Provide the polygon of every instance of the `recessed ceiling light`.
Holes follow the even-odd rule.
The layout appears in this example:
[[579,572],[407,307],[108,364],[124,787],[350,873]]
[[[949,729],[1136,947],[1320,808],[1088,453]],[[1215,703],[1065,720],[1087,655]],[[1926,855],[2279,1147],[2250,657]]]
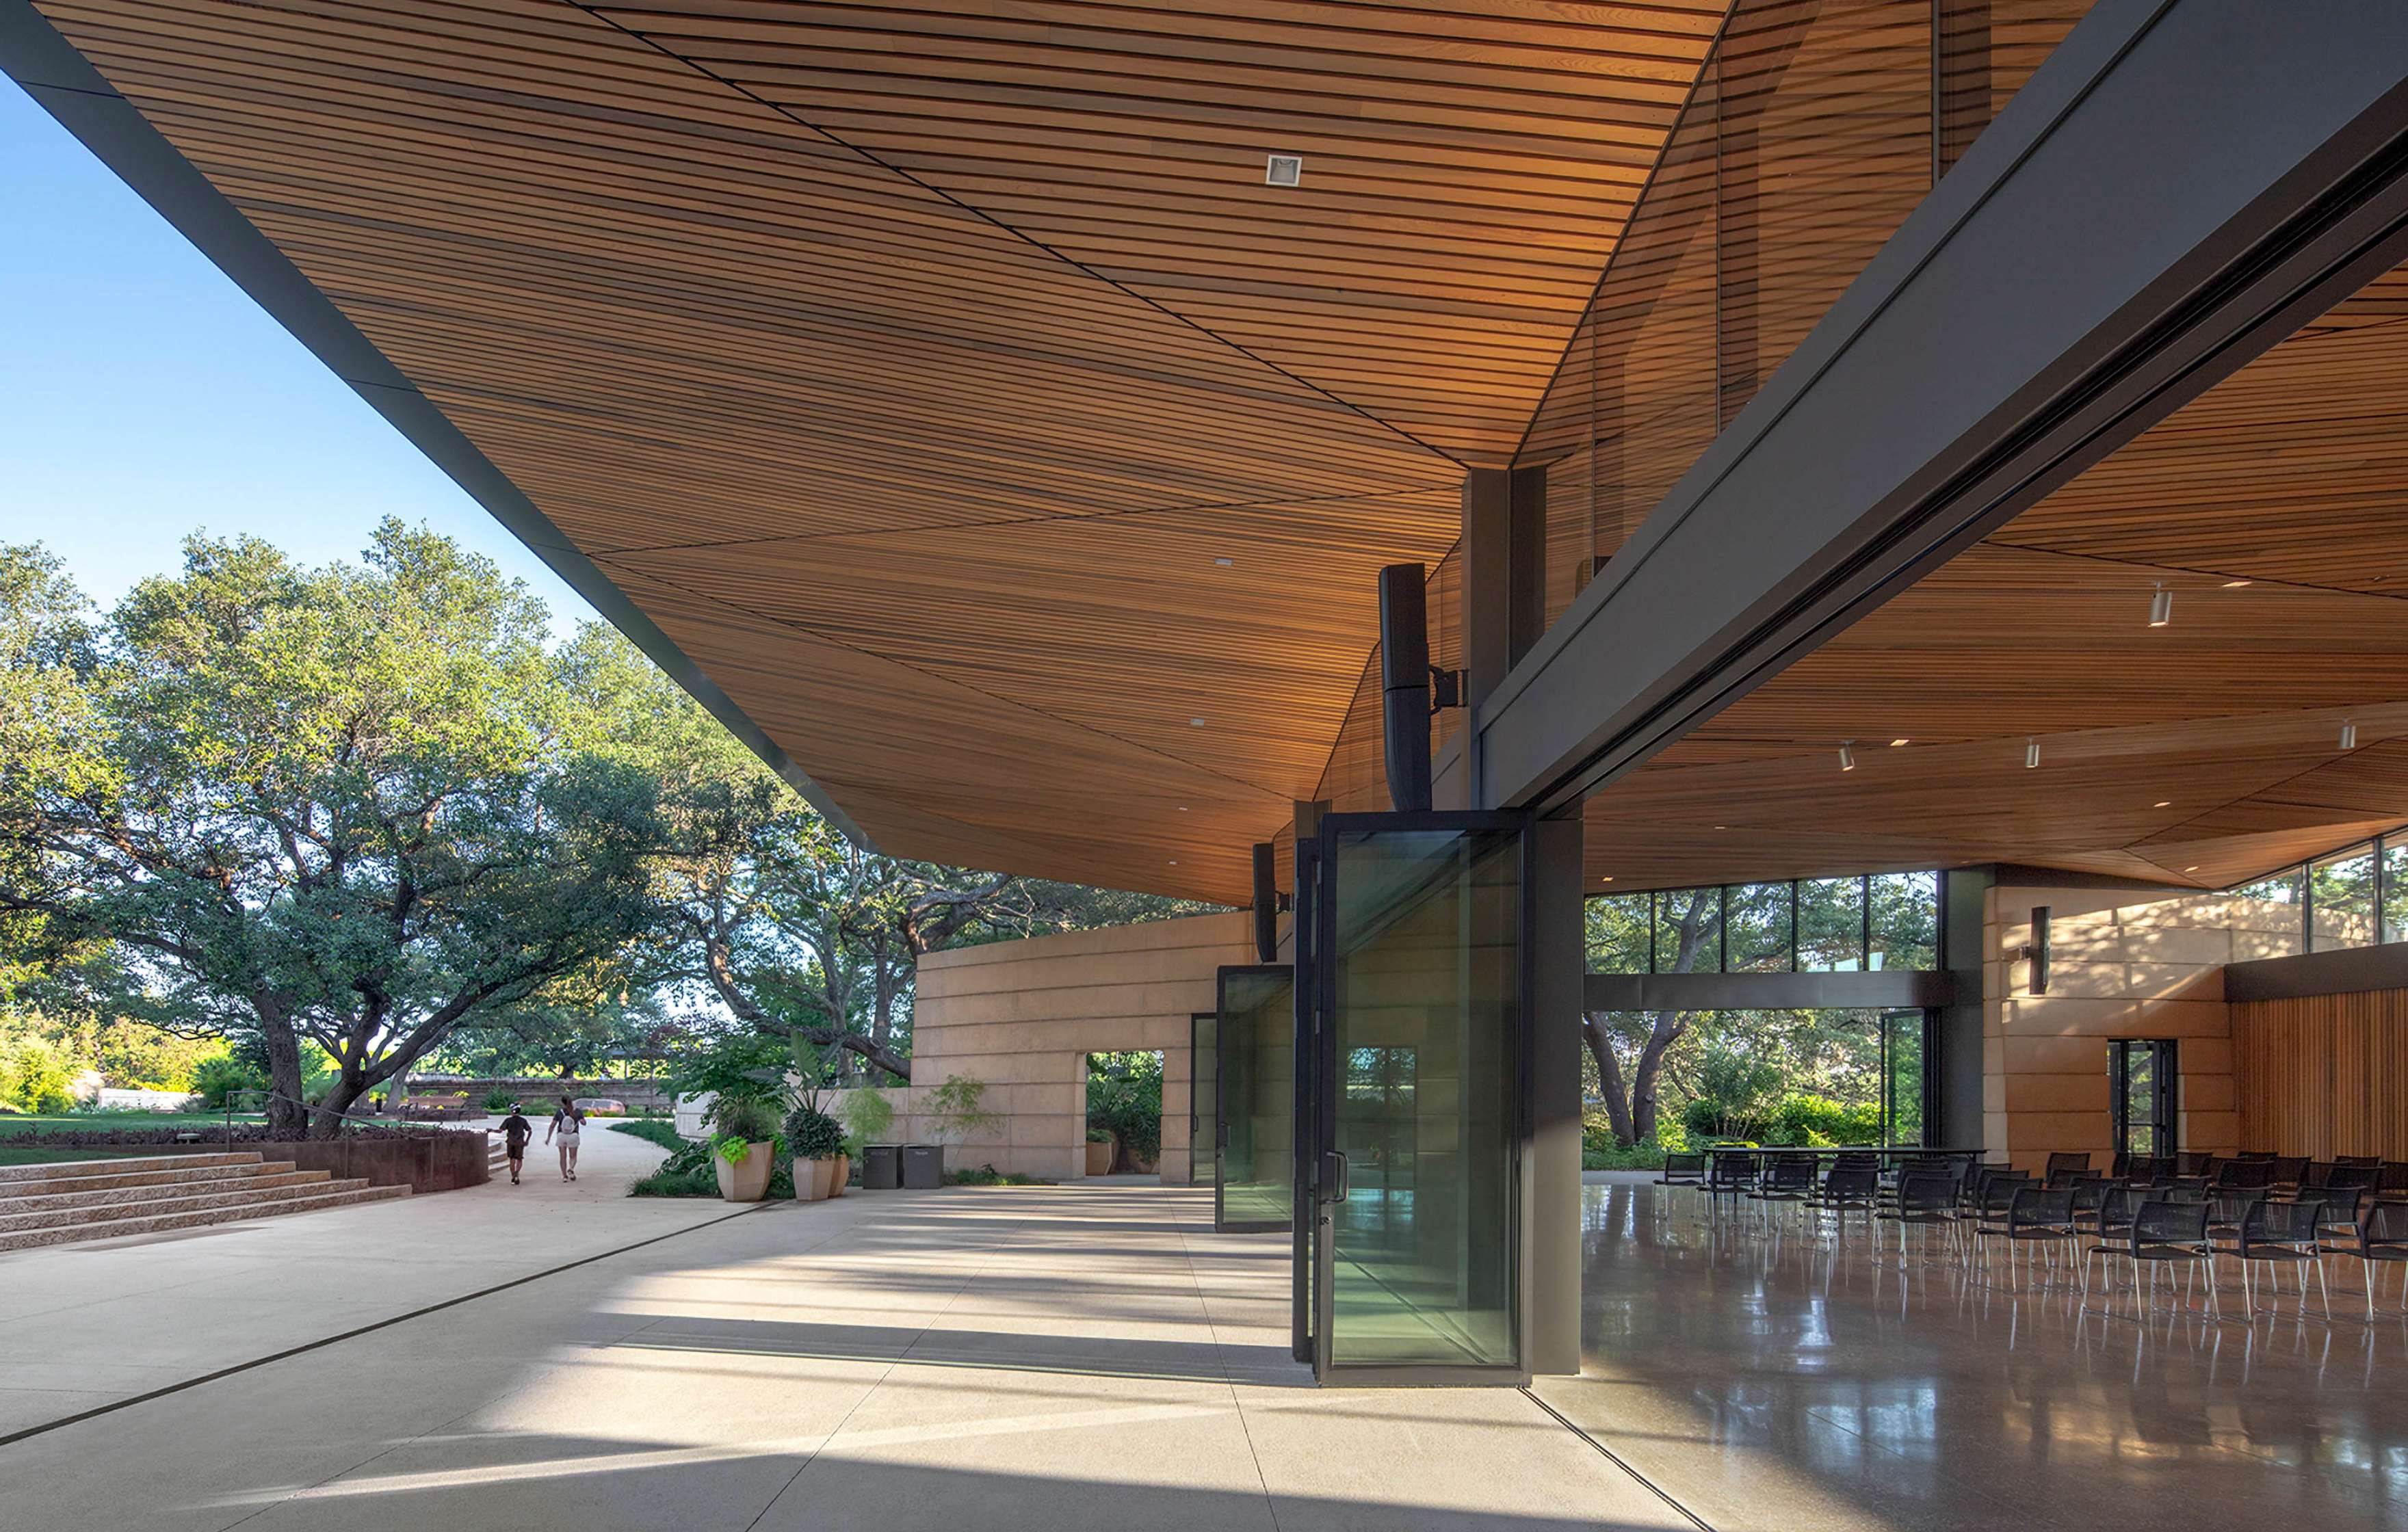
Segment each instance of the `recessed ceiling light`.
[[1179,865],[1177,859],[1169,859],[1167,865],[1174,866]]
[[2158,800],[2153,804],[2153,808],[2161,809],[2171,806],[2171,800]]
[[2196,865],[2185,867],[2185,872],[2195,872],[2199,870],[2199,866]]
[[1207,720],[1202,717],[1191,717],[1190,723],[1192,727],[1205,727]]
[[1838,750],[1840,768],[1842,772],[1852,771],[1856,767],[1852,750],[1853,740],[1842,742]]
[[1712,827],[1717,831],[1722,831],[1726,829],[1726,825],[1716,824]]
[[1615,881],[1612,875],[1602,876],[1600,881],[1604,882],[1611,882]]
[[2148,624],[2153,627],[2164,626],[2170,624],[2172,600],[2172,593],[2160,582],[2156,584],[2151,605]]
[[1182,805],[1177,807],[1177,811],[1182,812],[1186,812],[1190,811],[1188,806]]
[[1266,184],[1277,187],[1292,188],[1300,185],[1302,161],[1299,155],[1272,153],[1267,156]]
[[2223,588],[2229,589],[2247,587],[2254,582],[2248,580],[2233,580],[2223,582]]
[[1904,747],[1912,741],[1906,737],[1896,737],[1889,742],[1891,748]]
[[1217,567],[1234,567],[1234,559],[1230,557],[1214,557],[1213,563]]

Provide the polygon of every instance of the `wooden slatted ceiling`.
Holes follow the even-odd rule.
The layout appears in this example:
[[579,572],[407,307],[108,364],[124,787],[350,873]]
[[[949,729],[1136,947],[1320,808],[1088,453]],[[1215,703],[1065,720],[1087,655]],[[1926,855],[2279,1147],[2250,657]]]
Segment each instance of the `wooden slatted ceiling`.
[[[1605,5],[1482,0],[1439,7],[1339,0],[1223,0],[1208,5],[1034,0],[1020,4],[782,5],[746,0],[677,0],[599,14],[906,172],[1426,443],[1468,462],[1498,462],[1512,451],[1727,6],[1724,0]],[[1263,187],[1265,157],[1272,151],[1303,155],[1303,185],[1280,193]]]
[[[238,7],[200,0],[41,0],[60,29],[471,438],[890,851],[1223,899],[1243,897],[1246,851],[1317,783],[1376,625],[1370,570],[1395,559],[1438,560],[1454,540],[1460,455],[1516,437],[1719,16],[1719,0],[1609,7],[1510,0],[1454,9],[1232,1],[1208,12],[1167,6],[685,7],[605,16],[552,0],[299,0]],[[1301,195],[1260,185],[1267,148],[1308,155]]]
[[[2242,881],[2408,821],[2408,597],[2389,593],[2408,578],[2408,268],[2387,274],[1713,720],[1588,805],[1591,887],[1627,888],[1996,860],[2079,867],[2212,887]],[[2170,626],[2145,625],[2157,583],[2175,593]],[[1842,774],[1835,751],[1853,737],[1857,768]],[[2024,767],[2026,736],[2039,737],[2042,766]],[[2339,750],[2343,721],[2357,723],[2358,749]]]

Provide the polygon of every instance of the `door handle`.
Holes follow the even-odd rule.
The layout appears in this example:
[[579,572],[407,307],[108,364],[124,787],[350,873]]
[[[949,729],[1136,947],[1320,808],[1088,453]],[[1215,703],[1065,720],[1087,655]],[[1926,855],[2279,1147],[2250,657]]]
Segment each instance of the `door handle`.
[[1331,1151],[1323,1153],[1319,1176],[1322,1199],[1328,1202],[1343,1202],[1349,1195],[1349,1163],[1346,1155],[1341,1152]]

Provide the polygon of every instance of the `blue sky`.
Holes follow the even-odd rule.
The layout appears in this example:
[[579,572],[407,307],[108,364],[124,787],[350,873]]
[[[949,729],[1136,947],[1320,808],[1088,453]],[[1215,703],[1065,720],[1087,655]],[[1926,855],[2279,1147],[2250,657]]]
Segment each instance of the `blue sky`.
[[181,539],[193,530],[259,535],[310,564],[356,556],[376,523],[389,514],[429,524],[491,557],[543,596],[563,634],[592,612],[577,595],[351,392],[11,82],[0,76],[0,541],[41,541],[61,555],[85,593],[107,603],[144,576],[178,567]]

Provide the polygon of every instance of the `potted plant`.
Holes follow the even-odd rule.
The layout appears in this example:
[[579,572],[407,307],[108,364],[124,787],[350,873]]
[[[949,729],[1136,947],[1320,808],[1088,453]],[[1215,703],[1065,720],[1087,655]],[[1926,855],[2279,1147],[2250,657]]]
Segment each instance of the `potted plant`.
[[722,1197],[729,1201],[747,1202],[762,1200],[775,1166],[777,1120],[773,1104],[762,1096],[724,1092],[713,1100],[708,1115],[712,1131],[710,1144]]
[[819,1200],[838,1194],[838,1175],[850,1173],[846,1161],[843,1128],[834,1118],[808,1101],[796,1105],[785,1120],[786,1139],[794,1161],[796,1194],[798,1200]]
[[1113,1136],[1109,1130],[1099,1127],[1091,1127],[1086,1133],[1085,1173],[1092,1177],[1110,1174],[1116,1152],[1116,1147]]
[[[933,1129],[936,1144],[906,1146],[906,1185],[934,1186],[942,1184],[944,1151],[978,1134],[993,1131],[1002,1124],[1002,1114],[984,1106],[985,1084],[974,1077],[953,1075],[929,1093],[924,1115]],[[929,1155],[935,1161],[914,1179],[912,1157],[916,1153]]]

